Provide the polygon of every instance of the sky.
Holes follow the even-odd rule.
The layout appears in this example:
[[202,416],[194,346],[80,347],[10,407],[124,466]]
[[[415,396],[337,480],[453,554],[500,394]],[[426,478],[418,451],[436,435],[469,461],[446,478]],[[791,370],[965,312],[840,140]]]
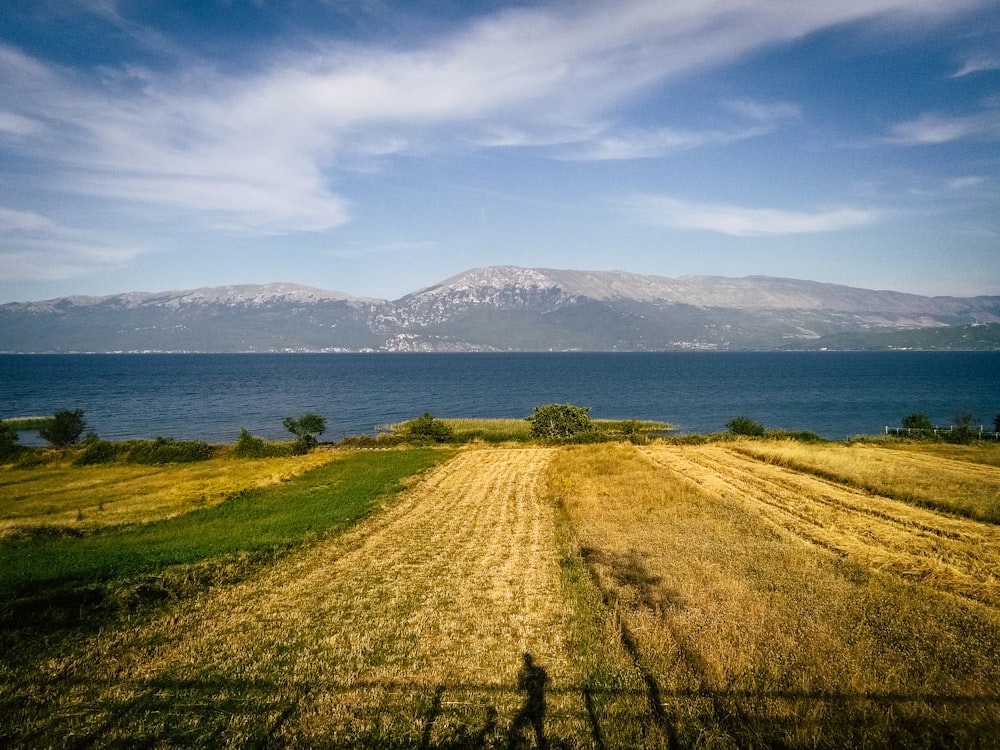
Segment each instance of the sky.
[[1000,0],[704,0],[551,0],[547,2],[484,0],[6,0],[0,4],[0,302],[285,281],[367,297],[395,299],[472,268],[492,265],[621,271],[660,275],[778,276],[931,295],[1000,294]]

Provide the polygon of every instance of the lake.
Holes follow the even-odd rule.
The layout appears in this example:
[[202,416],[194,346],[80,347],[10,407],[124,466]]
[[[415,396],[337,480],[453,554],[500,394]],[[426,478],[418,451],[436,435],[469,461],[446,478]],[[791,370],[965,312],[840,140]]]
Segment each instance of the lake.
[[[747,416],[775,429],[812,430],[830,439],[880,433],[914,411],[925,411],[937,425],[949,425],[957,414],[968,411],[989,427],[1000,408],[1000,352],[898,352],[636,353],[309,354],[242,354],[0,355],[0,417],[47,415],[62,409],[83,409],[89,429],[108,439],[161,436],[232,443],[242,427],[272,440],[290,437],[281,424],[283,418],[313,411],[327,418],[326,440],[353,434],[374,434],[377,426],[412,418],[426,411],[438,417],[527,417],[537,405],[562,402],[591,407],[592,418],[631,418],[667,421],[681,432],[716,432],[733,416]],[[33,444],[32,436],[23,434],[22,443]]]

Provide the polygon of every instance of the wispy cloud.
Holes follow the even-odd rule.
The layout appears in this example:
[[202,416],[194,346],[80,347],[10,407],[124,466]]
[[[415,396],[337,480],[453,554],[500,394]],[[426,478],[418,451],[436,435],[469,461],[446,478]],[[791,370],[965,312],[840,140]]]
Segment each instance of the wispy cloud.
[[627,200],[624,205],[627,211],[646,223],[665,228],[708,231],[743,237],[806,234],[840,231],[871,224],[880,218],[879,211],[847,207],[835,207],[813,212],[790,211],[764,208],[755,208],[723,204],[710,204],[689,202],[671,197],[654,195],[639,195]]
[[[733,126],[704,132],[670,128],[608,130],[606,123],[616,104],[685,73],[729,62],[753,50],[836,24],[894,12],[931,18],[978,4],[977,0],[960,0],[947,4],[906,0],[847,0],[832,4],[803,4],[792,13],[774,3],[728,0],[706,5],[634,0],[509,10],[487,16],[405,51],[355,43],[303,45],[301,53],[285,50],[242,74],[220,71],[185,53],[159,34],[124,20],[115,3],[101,2],[97,13],[158,54],[172,54],[175,64],[163,71],[132,63],[94,75],[46,64],[9,47],[0,49],[0,73],[6,109],[0,118],[0,134],[7,146],[45,166],[51,188],[110,198],[209,228],[258,233],[329,230],[350,221],[350,205],[335,188],[337,167],[359,155],[377,158],[414,148],[435,149],[486,142],[492,133],[522,134],[523,141],[575,144],[582,159],[625,159],[747,138],[770,130],[794,114],[792,104],[732,102]],[[941,122],[900,125],[900,139],[942,138]]]
[[0,281],[49,281],[76,278],[100,265],[117,265],[135,258],[139,253],[137,248],[114,242],[92,230],[65,226],[40,213],[0,207]]
[[1000,138],[1000,109],[994,107],[983,111],[961,116],[951,116],[934,113],[926,113],[914,119],[897,124],[891,128],[888,142],[906,146],[935,145],[973,138],[994,139]]
[[727,129],[688,130],[669,128],[646,129],[626,128],[591,137],[570,151],[566,158],[578,160],[617,160],[661,157],[674,152],[732,143],[772,133],[785,123],[800,116],[799,106],[786,102],[765,103],[748,100],[725,102],[725,107],[735,115],[736,119]]
[[1000,55],[992,54],[981,54],[970,57],[966,59],[962,67],[951,76],[953,78],[958,78],[977,73],[987,71],[1000,70]]

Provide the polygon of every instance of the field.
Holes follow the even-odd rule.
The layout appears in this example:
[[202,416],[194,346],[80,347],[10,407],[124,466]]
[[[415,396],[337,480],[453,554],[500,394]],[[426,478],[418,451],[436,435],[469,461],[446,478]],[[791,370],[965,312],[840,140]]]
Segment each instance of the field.
[[[656,441],[558,446],[519,444],[349,452],[333,450],[280,480],[179,514],[157,502],[133,509],[129,524],[89,522],[101,493],[93,487],[51,495],[21,526],[87,526],[80,535],[12,535],[1,542],[0,741],[5,747],[368,747],[403,748],[1000,747],[1000,526],[988,521],[1000,484],[1000,470],[985,447],[950,456],[921,448],[745,441],[685,445]],[[56,466],[19,468],[51,489],[101,467]],[[178,467],[162,467],[128,485],[105,510],[143,495],[142,482],[165,487]],[[24,481],[0,483],[0,519],[28,503]],[[233,462],[213,459],[192,482],[206,482]],[[928,465],[940,483],[928,488]]]

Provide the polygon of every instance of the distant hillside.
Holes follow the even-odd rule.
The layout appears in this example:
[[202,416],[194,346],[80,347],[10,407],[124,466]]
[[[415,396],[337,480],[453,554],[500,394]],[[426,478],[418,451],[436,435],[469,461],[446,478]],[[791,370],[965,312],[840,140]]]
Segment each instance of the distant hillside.
[[0,352],[105,352],[168,351],[215,352],[310,351],[516,351],[571,350],[616,351],[930,348],[934,349],[1000,349],[1000,297],[931,297],[772,277],[661,277],[625,273],[503,267],[476,268],[394,301],[362,298],[293,284],[244,285],[161,293],[135,292],[104,297],[77,297],[0,305]]

